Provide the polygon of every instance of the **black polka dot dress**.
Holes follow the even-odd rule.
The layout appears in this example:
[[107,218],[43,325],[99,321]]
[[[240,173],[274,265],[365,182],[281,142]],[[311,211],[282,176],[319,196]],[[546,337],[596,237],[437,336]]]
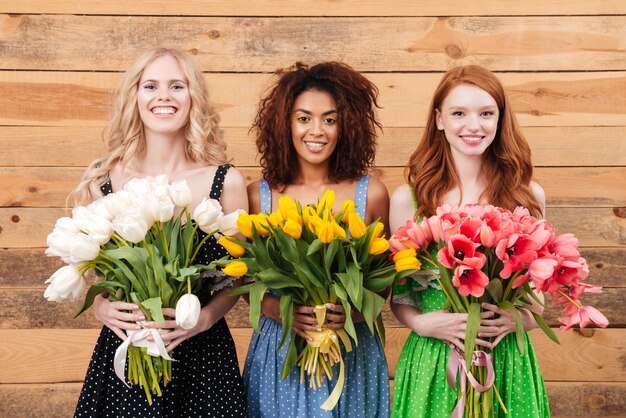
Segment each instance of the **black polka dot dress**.
[[[212,328],[185,341],[174,349],[173,379],[165,388],[162,397],[153,395],[153,403],[149,406],[143,389],[138,386],[126,387],[114,374],[113,361],[115,351],[122,342],[108,327],[103,327],[92,356],[75,412],[75,417],[230,417],[247,417],[246,403],[233,339],[225,320],[221,319]],[[203,306],[209,302],[211,293],[229,284],[229,279],[222,274],[204,278],[199,298]],[[227,254],[212,236],[207,241],[197,257],[197,262],[206,263]],[[210,193],[210,198],[219,199],[222,191],[225,176],[230,166],[224,165],[217,170]],[[101,187],[104,194],[113,192],[109,181]]]

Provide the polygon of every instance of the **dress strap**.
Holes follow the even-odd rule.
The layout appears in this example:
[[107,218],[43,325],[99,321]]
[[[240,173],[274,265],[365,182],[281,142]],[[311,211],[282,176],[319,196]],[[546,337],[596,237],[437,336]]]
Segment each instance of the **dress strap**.
[[225,177],[228,171],[232,166],[231,164],[224,164],[219,166],[218,165],[213,181],[209,197],[216,200],[220,199],[223,188]]
[[355,212],[359,214],[362,219],[365,220],[366,207],[367,201],[367,194],[369,179],[369,175],[364,175],[357,181],[357,185],[355,199]]
[[261,212],[271,213],[271,208],[272,204],[271,199],[271,190],[269,184],[264,178],[259,181],[260,195],[260,206]]

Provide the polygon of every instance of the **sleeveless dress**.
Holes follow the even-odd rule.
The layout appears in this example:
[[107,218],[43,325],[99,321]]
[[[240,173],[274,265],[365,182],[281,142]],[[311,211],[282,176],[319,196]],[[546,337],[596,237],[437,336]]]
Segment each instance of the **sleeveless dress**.
[[[247,417],[244,392],[233,339],[223,317],[209,329],[185,341],[174,349],[172,370],[173,378],[164,389],[162,397],[153,396],[152,406],[148,403],[143,389],[138,386],[126,387],[114,373],[113,360],[116,349],[123,341],[108,328],[103,326],[92,356],[75,412],[75,417],[186,417]],[[203,307],[211,300],[211,293],[233,284],[233,280],[218,272],[211,272],[203,280],[199,298]],[[212,236],[201,249],[195,261],[206,264],[227,254]],[[219,199],[229,165],[218,166],[209,197]],[[105,195],[112,192],[110,181],[100,188]]]
[[[448,386],[446,379],[446,370],[450,349],[446,343],[436,338],[421,336],[412,331],[405,343],[397,364],[394,383],[393,406],[392,417],[421,418],[449,418],[457,402],[457,393]],[[492,354],[495,376],[495,385],[509,413],[505,414],[494,395],[494,417],[537,418],[548,418],[550,414],[545,386],[530,339],[525,332],[524,355],[520,355],[516,342],[515,333],[511,333],[505,336],[494,349]],[[429,272],[419,271],[411,276],[394,282],[392,301],[397,304],[407,304],[425,313],[444,309],[446,298],[435,278]]]
[[[338,364],[333,367],[333,380],[324,379],[321,386],[316,390],[312,389],[306,381],[301,384],[299,370],[296,366],[285,380],[281,382],[281,371],[289,341],[277,352],[282,333],[282,324],[261,315],[260,326],[263,336],[253,333],[246,359],[243,376],[248,398],[248,410],[250,417],[298,418],[311,417],[353,417],[372,418],[389,416],[389,404],[388,369],[384,351],[378,335],[372,335],[365,322],[355,324],[358,342],[351,352],[343,352],[346,376],[343,390],[339,402],[333,410],[327,411],[320,408],[335,386],[339,370]],[[364,176],[357,183],[356,210],[364,219],[368,181],[370,177]],[[271,192],[267,182],[261,179],[261,211],[271,212]]]

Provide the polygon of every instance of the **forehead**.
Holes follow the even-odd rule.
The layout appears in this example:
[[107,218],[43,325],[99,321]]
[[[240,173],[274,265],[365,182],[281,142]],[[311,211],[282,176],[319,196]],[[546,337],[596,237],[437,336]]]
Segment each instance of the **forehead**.
[[293,107],[294,109],[313,110],[320,110],[323,112],[336,109],[336,104],[331,94],[327,92],[313,89],[314,90],[307,90],[301,93],[296,99]]
[[479,107],[492,106],[497,107],[497,104],[495,100],[488,92],[477,86],[472,84],[459,84],[451,89],[443,101],[442,105],[444,108],[457,107]]
[[168,80],[187,80],[187,79],[178,61],[170,55],[164,55],[157,58],[146,66],[142,73],[141,80],[159,80],[163,79]]

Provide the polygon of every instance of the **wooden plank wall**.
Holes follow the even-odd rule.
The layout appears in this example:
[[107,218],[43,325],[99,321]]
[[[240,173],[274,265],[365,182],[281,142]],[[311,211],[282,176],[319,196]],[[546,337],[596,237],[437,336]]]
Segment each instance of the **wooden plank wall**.
[[[213,99],[222,116],[223,133],[229,144],[229,153],[251,182],[260,176],[249,128],[260,94],[271,82],[271,71],[297,61],[342,60],[365,73],[380,88],[381,117],[384,127],[376,162],[390,191],[403,182],[403,166],[419,139],[432,91],[444,71],[457,64],[478,63],[500,73],[532,148],[537,180],[545,187],[549,218],[561,232],[576,232],[591,267],[591,282],[605,286],[605,294],[587,299],[608,314],[612,328],[563,334],[561,346],[553,345],[539,332],[531,332],[548,388],[553,416],[624,416],[626,412],[625,312],[626,170],[626,2],[577,0],[479,1],[450,0],[396,1],[319,0],[277,1],[238,0],[222,1],[182,0],[178,1],[2,0],[0,6],[0,324],[0,417],[70,417],[97,333],[98,323],[88,314],[72,320],[75,304],[53,304],[43,300],[44,280],[61,264],[42,255],[46,236],[63,210],[65,199],[86,165],[99,151],[101,129],[107,116],[111,96],[123,71],[143,50],[157,45],[178,46],[194,54],[205,73]],[[243,360],[250,334],[246,306],[241,301],[228,317]],[[387,349],[391,374],[407,334],[386,308],[385,321],[390,328]],[[547,319],[556,327],[556,311],[547,310]]]

